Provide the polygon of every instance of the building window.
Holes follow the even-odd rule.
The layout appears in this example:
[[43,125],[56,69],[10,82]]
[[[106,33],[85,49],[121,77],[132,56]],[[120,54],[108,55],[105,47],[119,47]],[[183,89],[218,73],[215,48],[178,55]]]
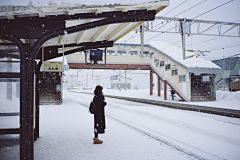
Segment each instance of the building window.
[[185,80],[185,75],[179,75],[179,82],[184,82]]
[[209,75],[205,75],[207,76],[202,76],[202,82],[210,82],[210,78]]
[[160,67],[163,66],[164,66],[164,61],[160,61]]
[[115,54],[115,51],[113,50],[107,50],[107,55],[111,55]]
[[170,64],[166,64],[165,69],[165,70],[169,70],[170,68]]
[[[147,51],[143,51],[143,56],[149,57],[147,56],[149,56],[149,52]],[[141,50],[140,53],[141,55]]]
[[173,69],[172,71],[172,75],[178,75],[178,70],[177,69]]
[[150,54],[150,58],[152,58],[154,54],[154,52],[151,52]]
[[113,50],[107,50],[107,53],[111,53],[109,54],[114,53],[116,52]]
[[138,53],[138,51],[130,51],[129,53],[131,56],[139,54]]

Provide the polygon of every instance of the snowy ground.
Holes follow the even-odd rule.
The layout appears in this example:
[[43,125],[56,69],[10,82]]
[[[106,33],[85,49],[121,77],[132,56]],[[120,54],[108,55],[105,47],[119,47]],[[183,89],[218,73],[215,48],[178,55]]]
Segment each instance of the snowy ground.
[[[136,160],[143,159],[202,159],[228,159],[235,160],[240,159],[240,119],[207,114],[203,113],[173,109],[163,107],[120,100],[105,97],[108,104],[106,108],[106,116],[107,126],[106,133],[99,137],[105,142],[100,145],[94,145],[92,141],[93,135],[93,116],[88,113],[88,106],[93,96],[88,94],[83,94],[65,91],[63,105],[45,105],[41,106],[40,125],[40,138],[34,143],[35,157],[36,160],[74,159],[95,159],[115,159],[113,160],[132,159]],[[1,136],[0,140],[5,138],[9,144],[8,146],[0,147],[0,159],[19,159],[19,153],[18,136]],[[225,106],[221,104],[228,104],[229,107],[238,107],[239,101],[239,92],[229,93],[231,92],[220,92],[216,95],[227,95],[218,97],[218,100],[211,103],[214,107],[218,102],[221,108]],[[160,99],[155,92],[153,96],[149,96],[149,90],[118,91],[105,89],[104,94],[113,94],[121,96],[127,96],[134,95],[139,98]],[[171,97],[168,95],[169,102]]]
[[92,98],[92,95],[69,92],[64,92],[64,104],[59,106],[47,105],[41,107],[41,121],[40,132],[41,138],[35,142],[35,159],[120,159],[118,160],[127,159],[201,159],[239,159],[240,155],[240,121],[239,119],[180,110],[170,109],[162,107],[131,102],[109,98],[105,97],[108,104],[106,110],[106,117],[107,125],[106,134],[100,135],[100,139],[105,142],[101,145],[92,145],[93,129],[93,116],[88,113],[88,105]]

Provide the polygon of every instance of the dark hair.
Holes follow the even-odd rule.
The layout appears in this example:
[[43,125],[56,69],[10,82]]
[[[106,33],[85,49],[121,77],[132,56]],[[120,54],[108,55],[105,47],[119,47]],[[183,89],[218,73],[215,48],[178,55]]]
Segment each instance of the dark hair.
[[103,87],[99,85],[97,86],[96,87],[94,91],[94,95],[100,95],[98,94],[102,93],[102,91]]

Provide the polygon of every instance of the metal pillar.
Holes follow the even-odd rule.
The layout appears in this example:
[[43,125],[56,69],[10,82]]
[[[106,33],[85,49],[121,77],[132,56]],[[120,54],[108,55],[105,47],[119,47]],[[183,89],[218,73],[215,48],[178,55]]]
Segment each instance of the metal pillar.
[[27,103],[27,111],[26,118],[27,116],[26,131],[26,146],[25,151],[26,159],[34,159],[34,138],[34,119],[33,121],[34,113],[34,106],[35,108],[34,99],[35,98],[34,95],[35,95],[34,90],[34,79],[35,63],[33,59],[31,58],[29,58],[28,61],[27,69],[28,77],[27,89],[28,93],[27,98],[28,98]]
[[143,23],[140,27],[140,31],[141,45],[141,57],[143,57],[144,47],[144,43],[143,45],[144,39],[144,25]]
[[40,109],[39,105],[40,97],[40,87],[39,83],[40,77],[40,68],[42,64],[43,61],[40,61],[37,66],[35,70],[36,70],[36,118],[35,125],[34,136],[34,140],[38,140],[36,139],[39,138],[39,117],[40,113],[39,115]]
[[182,45],[182,53],[183,55],[182,54],[184,60],[186,56],[185,55],[185,37],[186,23],[186,18],[184,18],[182,23],[182,20],[181,23],[181,31]]
[[161,82],[160,84],[161,80],[159,76],[158,77],[158,96],[161,96]]
[[216,93],[215,80],[215,74],[212,74],[211,77],[212,77],[211,80],[212,80],[211,84],[211,88],[212,98],[211,96],[212,100],[216,100]]
[[153,95],[153,72],[154,71],[150,70],[150,95]]
[[167,100],[167,84],[165,79],[164,82],[164,100]]
[[26,130],[27,129],[26,124],[27,122],[25,116],[26,118],[27,100],[27,69],[26,56],[25,52],[26,52],[25,48],[23,47],[22,51],[20,51],[21,63],[21,68],[20,75],[21,73],[20,84],[20,159],[22,160],[26,159],[26,154],[25,150],[26,144],[27,143],[26,140],[27,139]]

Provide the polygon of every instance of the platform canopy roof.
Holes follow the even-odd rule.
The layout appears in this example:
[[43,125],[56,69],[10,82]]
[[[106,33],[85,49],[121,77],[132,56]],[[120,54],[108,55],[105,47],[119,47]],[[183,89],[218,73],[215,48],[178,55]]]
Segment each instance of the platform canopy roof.
[[[39,19],[39,24],[43,18],[44,19],[55,16],[56,17],[68,16],[72,18],[66,18],[65,23],[65,27],[68,28],[83,24],[85,24],[104,19],[105,15],[112,18],[116,16],[117,19],[120,14],[124,16],[120,18],[125,18],[124,14],[129,13],[129,17],[131,12],[132,15],[136,11],[154,11],[155,15],[169,5],[169,0],[154,0],[156,1],[145,0],[145,2],[142,0],[138,1],[141,3],[134,3],[112,4],[98,5],[96,0],[96,5],[72,4],[65,4],[63,3],[59,5],[55,3],[50,2],[48,6],[42,6],[34,7],[32,3],[27,6],[0,6],[0,20],[4,20],[13,21],[24,18],[30,18]],[[123,23],[114,23],[78,32],[71,33],[69,34],[66,30],[65,34],[54,38],[50,39],[43,44],[43,46],[53,46],[67,44],[91,42],[104,41],[111,41],[115,42],[134,29],[144,23],[144,21],[139,21],[135,21]],[[85,18],[79,18],[75,19],[74,16],[79,14],[86,15]],[[45,24],[44,20],[40,27],[44,29]],[[28,38],[20,38],[23,42]]]

